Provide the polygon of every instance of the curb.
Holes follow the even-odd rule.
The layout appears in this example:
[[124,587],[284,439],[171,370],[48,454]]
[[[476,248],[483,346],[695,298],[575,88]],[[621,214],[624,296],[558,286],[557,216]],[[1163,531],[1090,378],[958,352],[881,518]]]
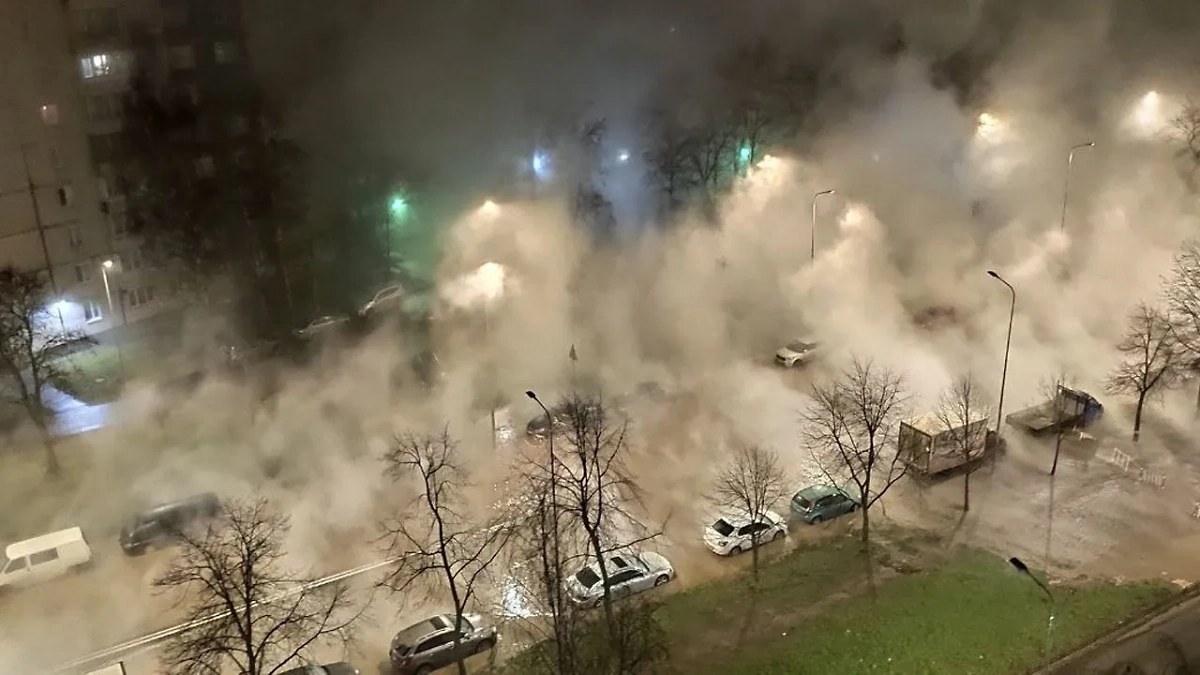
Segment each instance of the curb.
[[1082,661],[1104,648],[1153,625],[1160,619],[1166,619],[1168,614],[1185,604],[1200,597],[1200,583],[1194,583],[1187,588],[1150,608],[1140,615],[1121,623],[1085,644],[1064,655],[1057,657],[1049,663],[1031,671],[1029,675],[1053,675],[1069,667],[1078,665]]

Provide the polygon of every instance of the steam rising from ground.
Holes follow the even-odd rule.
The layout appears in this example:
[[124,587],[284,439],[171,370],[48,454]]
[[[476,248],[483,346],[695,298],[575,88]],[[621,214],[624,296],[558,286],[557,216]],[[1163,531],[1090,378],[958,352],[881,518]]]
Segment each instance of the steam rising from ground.
[[[521,393],[534,388],[549,402],[568,388],[573,369],[598,379],[613,394],[655,378],[680,394],[686,414],[667,418],[653,436],[662,461],[645,463],[640,481],[667,493],[658,498],[681,505],[694,499],[696,486],[688,482],[719,460],[726,437],[774,445],[784,456],[805,457],[793,430],[802,399],[772,371],[750,365],[792,338],[811,334],[832,347],[823,370],[836,370],[853,353],[903,372],[913,392],[915,413],[932,404],[954,376],[972,370],[990,392],[998,389],[1010,295],[984,271],[995,269],[1016,287],[1018,295],[1006,400],[1010,411],[1038,398],[1038,382],[1060,370],[1074,374],[1082,387],[1099,392],[1127,311],[1138,299],[1153,299],[1176,245],[1197,224],[1166,149],[1113,141],[1078,159],[1065,232],[1057,228],[1066,151],[1081,134],[1068,123],[1039,118],[1037,109],[1005,109],[1010,118],[1039,121],[1005,127],[1004,143],[1020,144],[1012,162],[981,166],[969,148],[977,120],[923,83],[906,64],[891,72],[891,84],[878,108],[838,124],[805,156],[782,154],[762,163],[721,203],[719,229],[691,218],[617,246],[594,244],[569,221],[565,202],[506,203],[467,214],[447,233],[434,344],[446,378],[436,392],[426,393],[405,370],[418,347],[397,331],[384,328],[351,348],[333,341],[312,366],[272,373],[273,386],[236,382],[214,373],[186,395],[148,383],[132,388],[120,406],[124,423],[71,445],[89,467],[73,490],[9,529],[9,536],[37,534],[51,527],[83,521],[97,542],[109,540],[135,503],[159,501],[208,489],[231,495],[268,494],[294,516],[291,551],[300,563],[324,570],[370,556],[380,496],[390,493],[377,459],[395,431],[449,424],[467,452],[490,468],[505,457],[492,449],[487,424],[488,403],[497,394],[519,426],[535,413]],[[809,261],[811,203],[814,193],[836,187],[838,194],[819,203],[815,259]],[[912,318],[933,306],[953,308],[953,320],[927,330]],[[972,199],[987,200],[991,217],[976,217],[968,206]]]

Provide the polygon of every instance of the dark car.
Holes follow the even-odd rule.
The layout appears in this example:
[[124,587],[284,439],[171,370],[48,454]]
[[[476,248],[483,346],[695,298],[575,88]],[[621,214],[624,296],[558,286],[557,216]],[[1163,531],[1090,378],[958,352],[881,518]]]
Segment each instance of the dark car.
[[139,512],[122,528],[119,539],[123,551],[129,555],[141,555],[148,547],[169,545],[176,540],[178,534],[197,521],[214,518],[220,511],[220,501],[214,493],[204,493],[184,499],[152,507]]
[[277,674],[279,675],[360,675],[360,670],[348,662],[338,662],[322,665],[309,665],[287,670]]
[[461,631],[455,627],[455,615],[444,614],[432,617],[402,630],[393,639],[390,650],[390,660],[396,675],[427,675],[435,670],[460,661],[472,655],[485,652],[493,648],[499,638],[497,628],[485,618],[476,614],[465,614],[462,618]]

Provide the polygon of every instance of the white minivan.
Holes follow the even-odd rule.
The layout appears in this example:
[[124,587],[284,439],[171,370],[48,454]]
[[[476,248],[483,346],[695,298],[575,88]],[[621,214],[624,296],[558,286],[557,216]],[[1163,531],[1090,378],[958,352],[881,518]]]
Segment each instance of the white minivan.
[[73,527],[10,544],[5,549],[6,559],[0,573],[0,590],[17,587],[39,584],[63,575],[73,568],[88,564],[91,560],[91,551],[80,527]]

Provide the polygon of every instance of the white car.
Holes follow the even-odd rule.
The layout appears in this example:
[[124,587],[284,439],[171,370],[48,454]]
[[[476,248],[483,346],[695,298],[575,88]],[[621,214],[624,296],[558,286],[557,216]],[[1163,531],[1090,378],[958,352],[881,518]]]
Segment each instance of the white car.
[[775,355],[776,364],[789,368],[804,365],[811,361],[820,350],[820,343],[811,340],[804,339],[792,341],[778,350]]
[[759,518],[751,518],[748,514],[736,515],[726,515],[719,517],[705,528],[703,537],[705,545],[716,554],[724,556],[740,554],[762,544],[784,538],[788,531],[787,521],[777,513],[767,510]]
[[315,319],[306,326],[296,331],[296,334],[301,337],[308,338],[322,334],[337,326],[344,324],[348,320],[344,317],[338,317],[326,315]]
[[383,288],[376,293],[371,300],[364,304],[360,310],[360,314],[366,315],[376,311],[379,311],[391,306],[400,304],[406,296],[404,288],[398,285],[392,285]]
[[[675,577],[675,570],[666,558],[655,552],[616,553],[609,557],[607,563],[608,585],[610,597],[618,598],[642,592],[666,583]],[[597,607],[603,603],[604,587],[598,564],[592,563],[567,579],[565,584],[568,596],[575,605],[581,607]]]

